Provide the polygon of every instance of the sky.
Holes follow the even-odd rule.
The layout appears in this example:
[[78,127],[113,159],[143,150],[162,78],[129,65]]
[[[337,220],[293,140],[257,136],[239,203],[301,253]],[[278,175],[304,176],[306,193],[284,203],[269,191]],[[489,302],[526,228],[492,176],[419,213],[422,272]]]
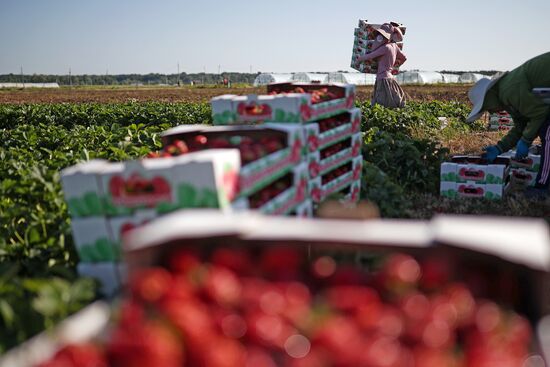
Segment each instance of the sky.
[[374,23],[397,21],[407,26],[404,49],[409,61],[402,68],[409,70],[510,70],[536,55],[550,51],[550,30],[549,26],[550,0],[470,0],[452,1],[421,0],[363,1],[347,0],[275,0],[217,0],[0,0],[0,74],[12,73],[37,74],[75,74],[177,73],[179,63],[179,72],[254,72],[349,71],[354,31],[359,19],[367,19]]

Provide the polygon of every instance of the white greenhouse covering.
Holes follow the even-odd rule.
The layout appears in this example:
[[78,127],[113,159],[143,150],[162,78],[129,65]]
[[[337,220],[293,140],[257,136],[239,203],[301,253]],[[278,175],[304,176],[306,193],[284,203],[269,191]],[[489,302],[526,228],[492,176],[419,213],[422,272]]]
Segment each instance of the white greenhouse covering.
[[59,88],[59,87],[58,83],[0,83],[0,88]]
[[459,81],[461,83],[475,83],[481,79],[484,78],[489,78],[486,76],[481,74],[473,73],[464,73],[460,76]]
[[443,83],[443,77],[441,73],[428,71],[406,71],[397,75],[396,78],[397,82],[401,84],[426,84]]
[[442,73],[444,83],[458,83],[459,81],[460,76],[456,74],[450,74],[444,73],[443,75]]
[[292,79],[292,74],[267,73],[261,73],[255,78],[254,82],[254,86],[266,85],[272,83],[279,83],[288,82]]
[[294,73],[291,79],[292,82],[303,83],[322,83],[325,81],[328,74],[324,73],[311,73],[297,72],[299,73]]
[[333,72],[328,74],[327,77],[324,81],[324,83],[338,83],[360,85],[374,85],[376,77],[376,74],[354,73]]

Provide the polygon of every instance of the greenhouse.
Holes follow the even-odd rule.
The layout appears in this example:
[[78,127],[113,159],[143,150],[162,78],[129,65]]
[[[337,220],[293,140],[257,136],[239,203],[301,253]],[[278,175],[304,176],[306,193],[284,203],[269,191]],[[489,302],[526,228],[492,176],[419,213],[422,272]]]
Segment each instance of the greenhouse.
[[275,73],[261,73],[255,78],[254,82],[254,86],[258,86],[265,85],[272,83],[280,83],[287,82],[291,81],[293,74],[287,73],[289,74]]
[[487,78],[487,76],[481,74],[475,73],[464,73],[460,76],[459,81],[461,83],[475,83],[481,79],[483,78]]
[[291,80],[292,82],[303,83],[323,83],[326,79],[328,75],[329,74],[323,73],[311,73],[299,72],[293,74]]
[[460,76],[456,74],[454,74],[442,73],[443,81],[443,83],[459,83],[459,80]]
[[327,83],[338,83],[360,85],[374,85],[376,77],[374,74],[356,73],[352,73],[334,72],[328,74],[324,82]]
[[437,72],[423,71],[406,71],[401,73],[396,76],[397,81],[401,84],[427,84],[442,83],[444,82],[442,74]]

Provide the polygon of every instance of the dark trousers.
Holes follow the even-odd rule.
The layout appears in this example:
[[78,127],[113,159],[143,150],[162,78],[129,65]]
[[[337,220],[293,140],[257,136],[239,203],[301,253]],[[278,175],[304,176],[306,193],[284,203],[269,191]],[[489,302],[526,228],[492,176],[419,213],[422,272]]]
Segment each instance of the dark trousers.
[[548,189],[550,182],[550,114],[546,120],[541,127],[538,133],[542,144],[542,148],[541,157],[540,168],[536,180],[536,186],[534,187]]

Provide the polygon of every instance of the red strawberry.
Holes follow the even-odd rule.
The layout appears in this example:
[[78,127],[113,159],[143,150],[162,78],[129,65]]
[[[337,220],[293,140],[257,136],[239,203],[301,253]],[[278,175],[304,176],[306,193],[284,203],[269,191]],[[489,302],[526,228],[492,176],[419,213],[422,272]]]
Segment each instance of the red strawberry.
[[253,261],[248,251],[244,249],[240,248],[228,248],[223,247],[216,249],[212,255],[211,262],[215,265],[225,267],[235,272],[236,274],[243,275],[250,273],[253,265]]
[[178,140],[177,139],[174,143],[174,145],[178,150],[180,154],[184,154],[189,152],[189,149],[187,145],[184,141]]
[[184,363],[184,358],[183,349],[180,340],[170,331],[158,323],[152,322],[148,322],[134,325],[130,327],[120,327],[113,332],[109,343],[107,352],[109,361],[109,366],[116,367],[131,367],[135,366],[152,367],[156,366],[171,367],[181,367]]
[[58,351],[51,360],[40,364],[36,367],[107,367],[107,362],[104,356],[98,347],[92,344],[80,344],[78,345],[67,345]]
[[309,173],[311,179],[315,178],[319,175],[320,167],[317,161],[315,159],[311,161],[309,165]]
[[172,276],[169,272],[162,268],[148,268],[150,269],[139,270],[131,276],[129,283],[131,294],[136,299],[145,302],[153,303],[159,301],[167,292],[171,286],[172,280]]
[[204,289],[207,296],[218,304],[223,306],[234,305],[238,304],[241,299],[242,286],[239,280],[233,272],[226,268],[217,266],[212,266],[208,269],[204,283]]
[[304,256],[299,251],[289,247],[273,246],[263,251],[260,260],[260,265],[265,274],[273,276],[277,279],[294,279],[297,275]]
[[200,255],[197,250],[191,249],[181,249],[171,254],[169,258],[169,269],[173,272],[177,274],[188,274],[194,271],[200,267],[202,263],[201,262]]

